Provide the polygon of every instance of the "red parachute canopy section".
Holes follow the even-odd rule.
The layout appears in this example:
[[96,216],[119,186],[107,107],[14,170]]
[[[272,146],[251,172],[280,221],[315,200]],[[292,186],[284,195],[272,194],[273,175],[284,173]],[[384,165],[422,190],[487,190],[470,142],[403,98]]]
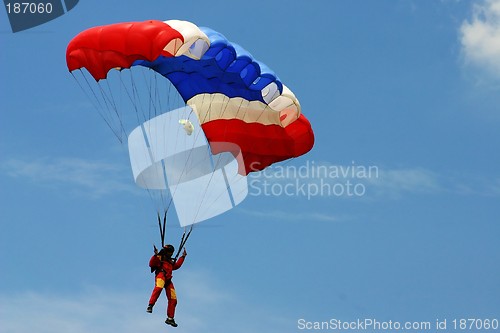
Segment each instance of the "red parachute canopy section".
[[183,36],[178,32],[163,22],[155,20],[150,20],[143,22],[120,23],[90,28],[82,32],[72,39],[68,45],[66,55],[67,66],[70,71],[82,68],[86,68],[96,80],[105,79],[109,70],[116,68],[130,68],[136,60],[146,60],[153,61],[161,55],[172,58],[176,52],[175,43],[183,44]]

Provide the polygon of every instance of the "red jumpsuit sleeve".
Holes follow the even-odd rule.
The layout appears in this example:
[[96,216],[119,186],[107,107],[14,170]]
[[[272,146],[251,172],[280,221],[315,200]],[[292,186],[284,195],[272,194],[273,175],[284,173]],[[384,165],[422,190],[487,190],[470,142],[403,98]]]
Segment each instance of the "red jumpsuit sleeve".
[[184,261],[185,257],[183,256],[181,256],[175,263],[173,266],[173,270],[176,270],[181,267]]
[[157,268],[157,267],[161,266],[161,262],[158,256],[157,255],[153,255],[150,260],[149,263],[149,267],[153,268]]

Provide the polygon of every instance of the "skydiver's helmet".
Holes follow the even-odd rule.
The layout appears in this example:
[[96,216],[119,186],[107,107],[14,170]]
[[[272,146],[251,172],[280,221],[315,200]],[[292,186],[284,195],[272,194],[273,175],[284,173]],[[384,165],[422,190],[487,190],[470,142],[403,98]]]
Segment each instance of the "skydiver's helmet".
[[172,256],[175,250],[174,246],[173,246],[169,244],[167,245],[166,245],[161,249],[159,254],[161,255]]

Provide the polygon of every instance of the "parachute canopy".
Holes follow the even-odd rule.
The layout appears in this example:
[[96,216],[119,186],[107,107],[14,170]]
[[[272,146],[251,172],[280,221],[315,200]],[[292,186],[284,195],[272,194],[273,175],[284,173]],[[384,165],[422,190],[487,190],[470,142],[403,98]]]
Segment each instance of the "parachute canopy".
[[[251,54],[238,45],[227,40],[223,35],[208,28],[198,27],[193,23],[175,20],[165,21],[150,20],[143,22],[120,23],[91,28],[77,35],[68,45],[66,56],[68,70],[73,71],[85,68],[96,81],[106,80],[112,68],[120,70],[140,66],[149,68],[168,79],[175,87],[186,104],[193,110],[214,154],[229,152],[242,158],[238,160],[238,172],[242,175],[261,170],[274,163],[305,154],[314,146],[314,136],[310,123],[302,114],[298,99],[267,66],[253,58]],[[179,119],[187,135],[194,130],[190,121]]]

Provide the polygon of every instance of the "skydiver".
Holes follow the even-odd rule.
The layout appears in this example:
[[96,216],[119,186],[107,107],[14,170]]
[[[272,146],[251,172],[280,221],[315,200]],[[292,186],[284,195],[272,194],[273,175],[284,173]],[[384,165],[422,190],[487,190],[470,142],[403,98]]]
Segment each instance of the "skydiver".
[[155,271],[155,286],[153,290],[146,310],[148,313],[152,313],[153,308],[162,290],[165,289],[166,295],[168,301],[167,310],[167,317],[165,323],[174,327],[178,326],[174,319],[175,312],[175,308],[177,304],[177,299],[175,289],[171,279],[172,279],[172,271],[181,267],[187,254],[186,250],[184,249],[181,257],[176,261],[172,257],[175,250],[171,244],[165,246],[158,252],[155,246],[154,253],[149,262],[149,266],[151,267],[151,272]]

